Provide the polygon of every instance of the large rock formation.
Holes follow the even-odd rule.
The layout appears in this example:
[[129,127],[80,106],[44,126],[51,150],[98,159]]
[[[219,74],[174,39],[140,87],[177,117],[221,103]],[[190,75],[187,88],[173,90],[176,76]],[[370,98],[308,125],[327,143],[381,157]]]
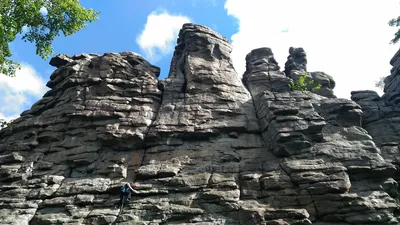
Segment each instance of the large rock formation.
[[[185,24],[179,34],[168,78],[158,82],[159,69],[133,53],[109,53],[102,55],[59,55],[50,61],[58,69],[51,75],[48,86],[52,89],[9,127],[0,131],[0,224],[9,224],[216,224],[248,225],[255,224],[341,225],[360,224],[400,224],[397,215],[397,183],[392,177],[396,171],[393,148],[391,159],[384,159],[373,138],[360,126],[365,124],[360,106],[353,101],[335,98],[333,94],[334,80],[323,72],[310,77],[324,85],[325,92],[312,92],[291,91],[288,85],[299,74],[306,71],[306,62],[304,50],[291,48],[288,62],[283,73],[269,48],[262,48],[251,51],[246,58],[246,70],[242,80],[233,68],[230,56],[231,44],[219,34],[201,25]],[[119,188],[124,182],[135,180],[137,193],[120,214],[116,205],[119,199]]]
[[131,176],[132,172],[141,165],[145,146],[145,138],[160,106],[162,94],[158,87],[159,68],[153,66],[137,55],[131,53],[95,55],[58,56],[51,61],[52,65],[59,67],[51,76],[47,86],[51,88],[40,101],[33,105],[31,109],[22,113],[20,118],[14,121],[10,130],[1,130],[0,147],[1,199],[0,224],[50,224],[107,222],[115,220],[115,210],[111,210],[115,195],[114,187],[118,191],[121,179]]
[[[387,76],[384,81],[384,94],[381,98],[375,91],[366,90],[360,91],[353,91],[351,98],[361,106],[364,113],[362,118],[363,126],[373,138],[375,142],[381,149],[381,154],[385,159],[387,161],[394,164],[398,170],[400,167],[400,52],[399,50],[391,60],[390,63],[393,67],[391,70],[391,75]],[[400,175],[399,171],[393,176],[398,183],[400,180]]]
[[[261,134],[266,148],[273,152],[275,156],[283,159],[274,173],[288,178],[278,178],[279,182],[288,184],[274,187],[273,192],[276,196],[267,198],[263,201],[271,207],[282,209],[287,207],[306,209],[309,215],[309,219],[315,224],[372,224],[398,224],[397,220],[392,213],[398,207],[395,202],[397,184],[391,177],[395,170],[394,166],[383,159],[371,138],[365,130],[361,128],[361,116],[362,112],[357,104],[350,100],[324,97],[310,92],[288,91],[283,88],[287,82],[284,74],[279,72],[277,65],[272,73],[272,67],[270,62],[275,62],[271,50],[267,48],[253,50],[247,57],[248,71],[256,71],[245,73],[244,78],[247,86],[251,92],[259,121]],[[273,87],[266,85],[258,85],[268,81],[281,84]],[[260,74],[264,74],[263,82]]]

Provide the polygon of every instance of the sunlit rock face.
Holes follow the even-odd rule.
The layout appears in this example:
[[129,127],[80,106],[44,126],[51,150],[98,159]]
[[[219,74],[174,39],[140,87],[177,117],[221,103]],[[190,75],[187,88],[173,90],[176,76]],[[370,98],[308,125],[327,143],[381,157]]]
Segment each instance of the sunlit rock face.
[[[383,100],[366,92],[353,93],[353,100],[339,99],[333,95],[334,80],[323,72],[307,72],[306,67],[306,54],[302,48],[290,48],[284,71],[278,65],[270,48],[255,49],[246,56],[246,71],[242,77],[235,72],[230,55],[232,47],[226,38],[204,26],[192,24],[184,24],[179,34],[168,77],[163,81],[158,80],[160,70],[138,55],[130,52],[104,54],[61,55],[52,59],[50,63],[57,68],[47,85],[52,89],[9,127],[0,131],[0,224],[216,224],[248,225],[255,224],[339,225],[370,224],[398,224],[396,172],[398,145],[394,129],[390,141],[382,141],[372,124],[383,119],[369,119],[374,113],[372,105]],[[137,193],[119,214],[119,187],[129,181],[135,181]],[[291,90],[288,85],[306,72],[307,80],[314,80],[323,87],[313,92]]]
[[29,110],[22,113],[20,118],[12,123],[12,129],[2,130],[0,134],[1,199],[0,224],[77,224],[106,223],[116,218],[112,206],[122,179],[130,176],[140,167],[145,149],[145,138],[161,104],[162,94],[158,87],[159,68],[152,65],[136,54],[125,52],[120,54],[108,53],[102,56],[85,54],[72,56],[60,55],[51,60],[51,65],[59,67],[51,76],[47,85],[51,90]]

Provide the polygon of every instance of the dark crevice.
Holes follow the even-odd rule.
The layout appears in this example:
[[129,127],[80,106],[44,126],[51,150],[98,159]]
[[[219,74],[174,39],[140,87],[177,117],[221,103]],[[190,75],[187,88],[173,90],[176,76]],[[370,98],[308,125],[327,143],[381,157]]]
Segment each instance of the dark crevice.
[[187,87],[188,84],[187,79],[185,72],[185,58],[183,54],[179,59],[176,66],[177,68],[177,74],[178,74],[182,75],[183,81],[183,83],[180,91],[185,94],[186,93],[188,92]]
[[220,46],[217,44],[215,44],[212,52],[212,56],[219,60],[222,60],[222,53],[220,49]]

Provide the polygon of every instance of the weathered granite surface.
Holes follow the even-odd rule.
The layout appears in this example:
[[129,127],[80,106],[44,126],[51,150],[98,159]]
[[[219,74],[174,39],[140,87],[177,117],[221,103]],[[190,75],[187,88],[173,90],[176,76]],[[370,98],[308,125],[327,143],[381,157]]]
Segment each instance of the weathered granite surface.
[[[49,62],[57,68],[47,85],[52,89],[12,124],[12,129],[7,128],[0,131],[0,224],[182,224],[283,225],[288,224],[309,225],[399,224],[396,173],[397,164],[393,141],[390,150],[379,149],[382,145],[366,125],[364,105],[350,100],[336,98],[333,94],[334,80],[322,72],[307,73],[323,86],[324,92],[310,92],[290,91],[288,84],[306,69],[305,51],[300,48],[292,48],[283,73],[269,48],[262,48],[251,51],[246,58],[246,71],[242,79],[234,70],[230,56],[232,49],[228,41],[218,33],[200,25],[185,24],[179,34],[168,78],[158,82],[159,69],[134,53],[107,53],[103,55],[59,55]],[[133,180],[136,184],[137,193],[120,214],[116,205],[119,199],[119,188],[124,182]]]

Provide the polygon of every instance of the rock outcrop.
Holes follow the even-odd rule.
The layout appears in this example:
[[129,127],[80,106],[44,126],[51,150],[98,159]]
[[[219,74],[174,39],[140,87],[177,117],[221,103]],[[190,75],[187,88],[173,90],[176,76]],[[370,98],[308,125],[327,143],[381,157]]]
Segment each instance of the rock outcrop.
[[135,54],[129,53],[114,54],[110,53],[102,56],[81,54],[71,57],[63,55],[51,60],[51,64],[59,68],[52,74],[47,85],[51,90],[29,110],[22,113],[20,118],[14,121],[10,130],[2,130],[0,141],[1,205],[0,224],[53,224],[76,223],[107,223],[115,219],[118,210],[111,210],[115,198],[114,193],[119,188],[121,179],[130,176],[141,164],[145,147],[145,138],[161,104],[162,93],[158,88],[158,77],[160,70]]
[[362,108],[363,112],[362,125],[372,137],[377,146],[379,146],[382,155],[386,161],[395,165],[397,169],[396,174],[392,177],[398,182],[400,182],[400,174],[398,170],[400,169],[400,90],[400,52],[399,50],[391,60],[390,63],[393,67],[391,70],[391,75],[387,76],[384,81],[384,94],[381,98],[375,91],[366,90],[360,91],[353,91],[352,94],[351,99],[357,102]]
[[[303,48],[296,48],[290,47],[289,52],[288,60],[285,64],[285,68],[284,72],[287,76],[295,81],[299,79],[300,76],[306,75],[305,81],[307,85],[309,90],[317,94],[330,98],[334,98],[337,97],[333,94],[333,90],[335,87],[335,82],[331,76],[323,72],[307,72],[307,61],[306,54]],[[320,87],[315,90],[312,89],[318,86]]]
[[[328,98],[309,92],[289,91],[284,89],[286,83],[285,74],[279,72],[277,65],[275,71],[271,72],[270,62],[275,62],[271,50],[267,48],[253,50],[247,57],[248,68],[255,72],[246,72],[244,78],[253,98],[260,126],[260,131],[265,144],[265,148],[273,152],[274,156],[283,159],[272,173],[280,183],[279,187],[273,186],[272,193],[273,198],[269,196],[263,201],[270,206],[278,209],[287,208],[305,209],[310,214],[308,218],[315,224],[380,224],[397,224],[398,222],[393,213],[397,206],[393,197],[387,193],[396,193],[397,183],[390,177],[395,171],[395,167],[383,159],[370,136],[361,126],[361,118],[362,112],[359,105],[352,101],[344,99]],[[273,87],[258,85],[268,81],[281,84]],[[272,172],[262,171],[267,174]]]
[[[222,224],[242,225],[261,224],[333,225],[374,224],[399,224],[396,173],[396,140],[378,142],[378,136],[369,129],[368,115],[373,115],[372,109],[363,114],[364,105],[381,98],[356,98],[357,104],[350,100],[336,98],[333,94],[334,82],[331,77],[321,72],[308,73],[311,79],[322,85],[321,91],[311,92],[291,91],[288,84],[307,71],[305,53],[302,48],[291,48],[284,72],[280,70],[270,48],[253,49],[246,57],[246,71],[242,79],[234,70],[230,56],[232,46],[223,36],[203,26],[185,23],[179,34],[168,78],[158,82],[160,69],[133,53],[107,53],[103,55],[85,54],[72,56],[60,55],[49,61],[56,69],[47,85],[52,89],[9,127],[0,131],[0,224],[7,224]],[[125,182],[135,180],[137,193],[121,212],[117,206],[119,199],[119,187]],[[381,146],[389,146],[389,141],[391,148],[385,151]],[[362,92],[356,96],[371,96]]]

